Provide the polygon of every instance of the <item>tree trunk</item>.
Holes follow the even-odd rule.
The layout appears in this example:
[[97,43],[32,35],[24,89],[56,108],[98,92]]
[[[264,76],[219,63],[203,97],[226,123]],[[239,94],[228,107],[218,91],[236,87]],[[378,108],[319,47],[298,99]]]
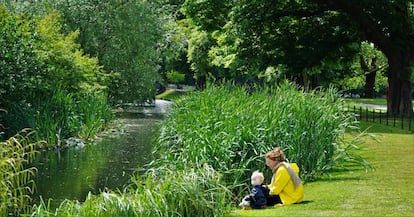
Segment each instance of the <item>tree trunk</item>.
[[376,75],[377,74],[376,72],[378,71],[373,71],[366,74],[365,85],[365,98],[375,98],[375,91],[374,91]]
[[411,85],[410,78],[410,69],[414,64],[414,62],[410,55],[404,54],[401,52],[394,52],[391,55],[387,55],[389,64],[388,83],[389,81],[389,96],[388,111],[395,115],[405,115],[407,116],[413,113]]
[[364,59],[362,55],[360,55],[360,65],[365,75],[365,86],[364,88],[365,96],[363,97],[368,98],[374,98],[375,93],[374,89],[376,76],[378,69],[376,65],[376,59],[378,59],[374,56],[371,60],[371,67],[368,67],[368,65]]
[[204,75],[197,77],[196,82],[196,89],[200,90],[204,90],[206,87],[206,76]]

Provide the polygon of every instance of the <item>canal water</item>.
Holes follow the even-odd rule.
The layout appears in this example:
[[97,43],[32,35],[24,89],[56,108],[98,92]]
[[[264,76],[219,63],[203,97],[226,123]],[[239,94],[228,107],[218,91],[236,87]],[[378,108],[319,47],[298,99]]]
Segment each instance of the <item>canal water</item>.
[[77,146],[61,150],[53,150],[41,152],[33,164],[38,170],[34,180],[36,184],[34,197],[34,203],[38,203],[40,196],[45,202],[51,199],[51,208],[56,208],[64,199],[84,201],[89,192],[93,194],[97,194],[107,189],[122,189],[130,183],[130,177],[135,173],[140,173],[143,166],[150,161],[152,143],[155,131],[164,117],[171,103],[167,101],[156,100],[154,107],[143,107],[117,113],[117,117],[116,121],[119,122],[119,128],[106,135],[101,137],[97,142],[83,146]]

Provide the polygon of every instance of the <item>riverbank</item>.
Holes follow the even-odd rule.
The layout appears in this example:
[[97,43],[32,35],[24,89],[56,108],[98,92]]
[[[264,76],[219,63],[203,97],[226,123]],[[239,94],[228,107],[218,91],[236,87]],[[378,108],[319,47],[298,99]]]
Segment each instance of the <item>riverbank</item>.
[[273,216],[271,217],[286,216],[396,216],[412,216],[414,212],[414,200],[411,195],[414,195],[414,185],[411,184],[414,179],[414,157],[414,136],[410,132],[373,123],[366,123],[362,122],[361,126],[363,130],[368,128],[368,132],[375,134],[379,142],[371,138],[365,138],[366,145],[363,150],[357,151],[376,168],[373,170],[354,170],[354,168],[349,168],[338,170],[315,182],[305,184],[305,195],[304,202],[300,204],[276,208],[270,208],[263,210],[258,210],[248,211],[236,209],[228,216],[234,217]]

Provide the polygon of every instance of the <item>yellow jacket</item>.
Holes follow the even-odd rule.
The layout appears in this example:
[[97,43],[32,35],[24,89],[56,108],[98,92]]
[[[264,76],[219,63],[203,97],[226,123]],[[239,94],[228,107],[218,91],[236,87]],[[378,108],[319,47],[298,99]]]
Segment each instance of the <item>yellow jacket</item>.
[[[301,182],[295,189],[293,181],[290,176],[286,167],[282,164],[273,175],[272,181],[268,187],[271,195],[279,195],[284,205],[301,202],[304,196],[304,190],[303,185]],[[289,163],[290,166],[297,175],[299,172],[299,168],[296,163]]]

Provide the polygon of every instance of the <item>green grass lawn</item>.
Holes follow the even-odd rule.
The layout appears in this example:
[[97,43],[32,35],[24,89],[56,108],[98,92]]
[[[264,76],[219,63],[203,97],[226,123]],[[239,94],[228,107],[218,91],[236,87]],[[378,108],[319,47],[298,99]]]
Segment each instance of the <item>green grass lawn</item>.
[[372,98],[374,99],[368,98],[345,98],[345,102],[346,101],[349,103],[359,104],[360,103],[368,104],[383,105],[387,105],[387,102],[385,98]]
[[178,99],[185,94],[185,93],[190,92],[195,90],[195,88],[191,86],[188,86],[184,85],[182,90],[167,88],[163,93],[156,95],[156,97],[154,98],[159,99],[169,100],[173,101]]
[[268,208],[264,210],[246,210],[234,209],[230,215],[231,217],[242,216],[259,216],[263,217],[270,216],[274,217],[281,216],[399,216],[414,216],[414,136],[411,132],[392,127],[371,123],[361,123],[362,128],[370,127],[368,131],[374,133],[380,141],[378,142],[371,138],[366,138],[365,150],[359,151],[361,155],[367,159],[375,168],[375,170],[366,171],[361,169],[338,170],[323,178],[315,182],[305,183],[305,194],[304,203],[275,208]]

